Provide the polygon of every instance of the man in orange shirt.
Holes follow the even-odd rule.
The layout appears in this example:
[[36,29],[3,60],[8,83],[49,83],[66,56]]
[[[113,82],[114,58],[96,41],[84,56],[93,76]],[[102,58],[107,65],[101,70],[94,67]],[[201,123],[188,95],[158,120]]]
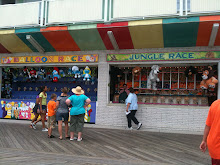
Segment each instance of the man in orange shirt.
[[48,105],[48,138],[53,138],[56,137],[52,135],[52,129],[55,128],[56,118],[56,104],[55,100],[57,99],[57,95],[54,93],[52,94],[51,95],[51,100],[49,101],[47,107]]
[[211,107],[210,107],[207,119],[202,142],[201,141],[200,147],[201,151],[205,152],[208,146],[210,157],[211,155],[212,161],[212,165],[220,165],[220,99],[212,103]]

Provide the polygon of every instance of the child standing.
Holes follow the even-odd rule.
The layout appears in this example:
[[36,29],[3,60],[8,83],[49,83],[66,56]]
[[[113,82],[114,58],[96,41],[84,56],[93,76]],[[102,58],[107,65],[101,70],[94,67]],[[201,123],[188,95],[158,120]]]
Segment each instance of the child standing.
[[56,118],[56,114],[55,116],[56,112],[56,104],[55,100],[57,99],[57,96],[54,92],[52,95],[51,93],[51,99],[48,103],[48,138],[52,138],[56,137],[52,135],[52,129],[55,128]]

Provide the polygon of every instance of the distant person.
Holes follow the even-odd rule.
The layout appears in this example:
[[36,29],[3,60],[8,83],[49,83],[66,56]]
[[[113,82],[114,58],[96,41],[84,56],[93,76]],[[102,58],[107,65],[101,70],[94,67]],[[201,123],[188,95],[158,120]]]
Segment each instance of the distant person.
[[55,127],[56,119],[56,102],[55,102],[57,98],[57,96],[54,92],[52,95],[51,93],[51,99],[48,103],[47,108],[48,106],[48,138],[52,138],[56,137],[52,135],[52,129],[56,128]]
[[210,156],[211,156],[212,161],[212,165],[220,165],[220,99],[212,103],[212,104],[209,110],[207,120],[206,118],[206,123],[204,131],[203,139],[200,145],[200,150],[203,152],[205,152],[208,146]]
[[119,103],[125,103],[125,100],[129,94],[130,93],[128,89],[127,88],[127,84],[123,84],[123,88],[124,89],[120,90],[119,95]]
[[60,136],[59,137],[60,141],[61,140],[63,139],[62,132],[62,124],[64,120],[65,126],[65,138],[70,138],[68,134],[68,128],[69,130],[68,126],[69,112],[69,108],[67,104],[66,105],[66,101],[69,97],[68,92],[68,88],[66,87],[65,86],[62,90],[61,96],[58,96],[56,103],[57,110],[56,114],[56,118],[58,122],[58,131]]
[[141,123],[136,119],[135,115],[138,109],[137,98],[136,93],[135,95],[134,90],[131,86],[131,88],[129,88],[130,93],[129,94],[125,102],[126,102],[126,113],[128,124],[128,129],[132,130],[133,129],[132,126],[131,121],[133,121],[137,126],[137,130],[139,130],[141,128],[142,124],[143,123]]
[[70,140],[74,140],[74,133],[77,133],[78,131],[78,136],[77,141],[82,141],[82,133],[84,125],[85,107],[89,105],[91,101],[88,97],[84,95],[84,91],[80,86],[76,86],[78,87],[72,89],[72,92],[76,94],[71,96],[66,100],[66,104],[68,105],[72,104],[72,107],[70,111],[71,118],[70,119]]
[[45,118],[47,110],[47,92],[46,94],[47,90],[47,86],[42,86],[41,89],[42,92],[39,94],[40,102],[39,107],[40,105],[40,110],[42,125],[42,131],[48,131],[48,130],[45,126]]
[[35,105],[33,109],[33,110],[35,117],[32,119],[30,127],[34,129],[36,129],[36,125],[40,120],[41,122],[41,118],[38,119],[38,118],[40,114],[39,104],[40,102],[39,96],[40,92],[36,97],[36,100]]

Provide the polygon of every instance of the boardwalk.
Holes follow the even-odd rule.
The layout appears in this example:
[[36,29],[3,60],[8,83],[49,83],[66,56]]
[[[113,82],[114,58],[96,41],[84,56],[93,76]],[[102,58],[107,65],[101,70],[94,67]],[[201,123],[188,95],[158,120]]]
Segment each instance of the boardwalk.
[[[94,128],[85,128],[82,142],[72,141],[66,139],[60,140],[58,138],[50,139],[47,138],[47,132],[42,132],[39,125],[37,130],[30,129],[27,122],[22,124],[4,122],[7,120],[0,120],[0,164],[7,164],[11,165],[16,164],[29,164],[34,165],[43,164],[47,165],[62,164],[91,165],[125,165],[168,165],[172,164],[195,165],[206,165],[210,164],[210,159],[208,153],[204,154],[200,152],[198,147],[202,138],[202,135],[185,135],[179,134],[157,133],[142,131],[135,131]],[[58,137],[57,129],[55,129],[53,134]]]

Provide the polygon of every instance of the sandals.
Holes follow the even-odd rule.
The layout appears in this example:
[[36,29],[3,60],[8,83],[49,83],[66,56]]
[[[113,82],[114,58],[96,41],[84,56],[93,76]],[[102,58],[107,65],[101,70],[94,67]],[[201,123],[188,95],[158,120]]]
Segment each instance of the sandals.
[[68,139],[71,138],[69,137],[71,136],[68,136],[64,138]]
[[60,137],[59,137],[60,140],[64,139]]
[[55,138],[55,136],[53,135],[49,136],[48,134],[48,138]]

